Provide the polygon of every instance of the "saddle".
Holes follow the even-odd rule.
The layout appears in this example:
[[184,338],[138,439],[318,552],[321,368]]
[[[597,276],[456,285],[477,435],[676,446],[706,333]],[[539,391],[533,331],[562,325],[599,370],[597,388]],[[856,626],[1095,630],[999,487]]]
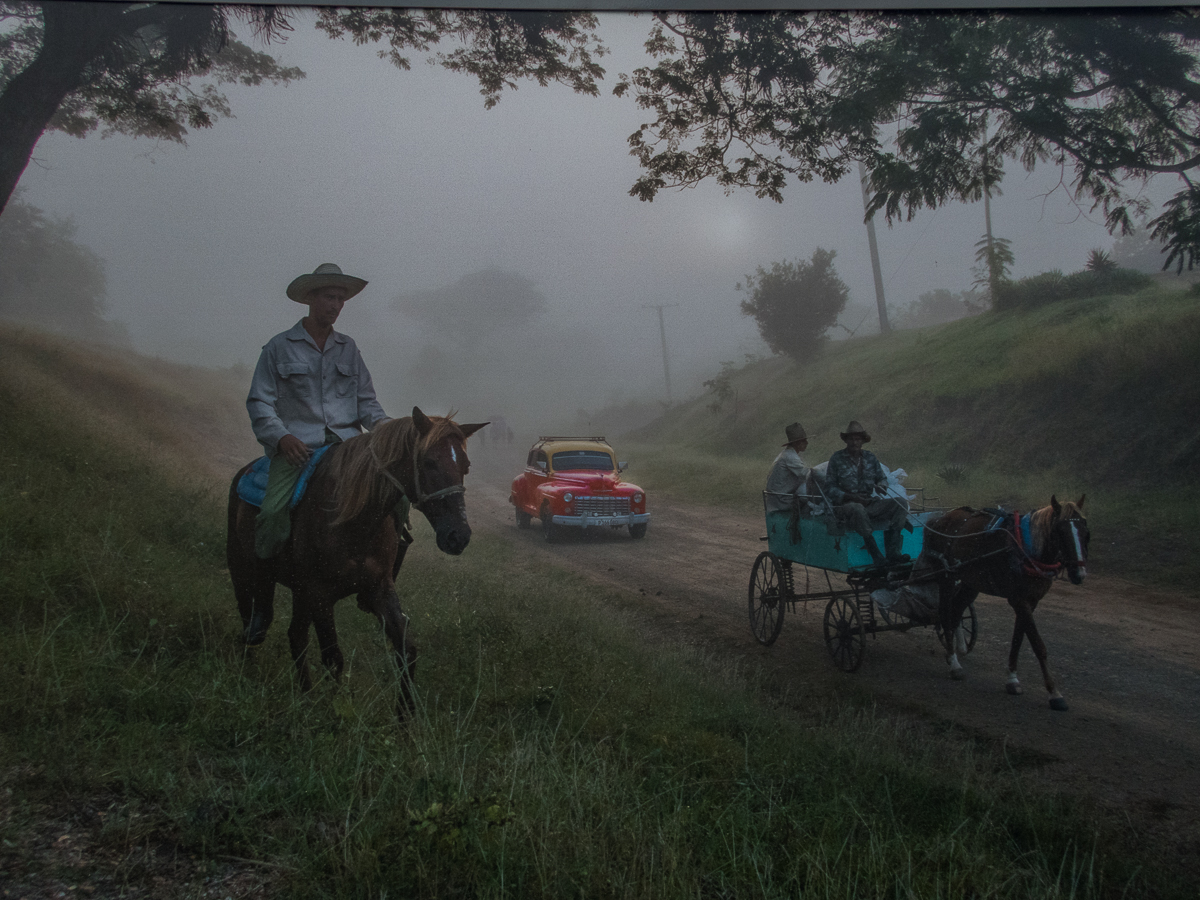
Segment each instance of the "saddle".
[[[270,461],[265,455],[255,461],[239,480],[237,486],[237,493],[240,499],[253,506],[261,508],[265,498]],[[331,445],[325,445],[312,453],[301,473],[289,502],[289,509],[294,509],[303,496],[318,462]]]

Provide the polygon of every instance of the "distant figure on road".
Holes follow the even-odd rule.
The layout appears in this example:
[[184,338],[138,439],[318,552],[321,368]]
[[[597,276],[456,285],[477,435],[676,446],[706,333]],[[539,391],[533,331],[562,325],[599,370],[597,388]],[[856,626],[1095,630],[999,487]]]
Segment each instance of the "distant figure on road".
[[[847,448],[833,452],[828,462],[823,487],[827,498],[833,507],[838,522],[845,528],[861,535],[875,565],[892,564],[906,560],[900,554],[903,538],[901,530],[906,525],[908,509],[907,499],[888,494],[887,478],[877,457],[862,446],[872,439],[859,422],[851,421],[846,432],[839,434]],[[871,532],[876,529],[884,529],[884,553],[880,552]]]
[[[285,291],[289,299],[308,306],[308,314],[290,329],[275,336],[262,348],[247,399],[247,408],[255,435],[271,460],[265,498],[256,522],[255,548],[258,558],[268,559],[280,552],[290,533],[290,497],[313,450],[374,428],[389,419],[376,397],[371,376],[353,339],[332,329],[346,301],[359,293],[368,284],[365,280],[344,274],[337,265],[326,263],[292,281]],[[249,635],[248,642],[262,639],[261,635]]]

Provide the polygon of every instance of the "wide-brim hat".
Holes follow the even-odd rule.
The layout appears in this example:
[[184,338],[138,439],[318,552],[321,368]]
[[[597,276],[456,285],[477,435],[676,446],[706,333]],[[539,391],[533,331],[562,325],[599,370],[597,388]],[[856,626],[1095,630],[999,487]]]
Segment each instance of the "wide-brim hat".
[[840,437],[843,441],[847,440],[850,436],[861,436],[864,443],[871,441],[870,435],[865,430],[859,422],[852,420],[845,432],[840,433]]
[[800,441],[807,440],[807,436],[804,428],[798,421],[786,426],[785,432],[787,439],[783,446],[787,446]]
[[307,297],[312,291],[331,286],[341,287],[347,291],[347,299],[356,295],[369,283],[364,279],[344,274],[336,264],[326,263],[318,266],[312,273],[299,276],[290,283],[286,291],[288,297],[296,302],[308,303]]

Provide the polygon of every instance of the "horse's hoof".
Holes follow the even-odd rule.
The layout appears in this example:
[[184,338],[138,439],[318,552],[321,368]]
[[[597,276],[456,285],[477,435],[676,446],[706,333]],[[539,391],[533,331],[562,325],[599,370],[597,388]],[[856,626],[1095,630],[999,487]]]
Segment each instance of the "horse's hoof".
[[1006,684],[1006,691],[1011,695],[1019,695],[1023,694],[1023,689],[1019,683],[1010,682]]
[[965,679],[965,670],[961,669],[951,669],[949,673],[950,680],[961,681]]
[[1060,697],[1056,697],[1054,698],[1050,698],[1049,703],[1051,709],[1057,711],[1068,711],[1068,705],[1064,698]]
[[264,621],[257,617],[253,617],[250,624],[245,629],[243,635],[243,641],[248,646],[258,646],[264,642],[270,625],[270,621]]

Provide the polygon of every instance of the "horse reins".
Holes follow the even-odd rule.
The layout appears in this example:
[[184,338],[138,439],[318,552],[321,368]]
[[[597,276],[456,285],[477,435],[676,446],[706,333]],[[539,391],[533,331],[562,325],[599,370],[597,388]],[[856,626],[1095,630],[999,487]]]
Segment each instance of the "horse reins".
[[419,509],[427,502],[456,493],[465,493],[465,485],[452,485],[427,494],[422,491],[420,480],[419,463],[420,454],[416,450],[415,443],[413,449],[413,477],[415,492],[419,495],[415,500],[399,481],[386,468],[374,450],[373,441],[369,441],[367,446],[372,458],[383,477],[397,488],[405,496],[409,499],[413,506]]
[[[1031,548],[1026,548],[1021,536],[1019,511],[1014,511],[1012,519],[1013,523],[1011,531],[1007,528],[999,529],[1000,533],[1010,540],[1021,557],[1025,574],[1032,576],[1054,579],[1060,575],[1065,567],[1063,562],[1043,563],[1031,556]],[[926,530],[948,540],[960,540],[978,537],[986,532],[963,534],[951,534],[939,532],[925,525]],[[970,560],[969,564],[974,564],[985,558],[1007,552],[1003,548]],[[1079,564],[1083,566],[1082,553],[1077,532],[1072,525],[1072,533],[1076,544],[1077,554],[1080,558]],[[946,571],[951,571],[969,563],[962,563],[953,567],[947,566],[943,559],[943,566]]]

